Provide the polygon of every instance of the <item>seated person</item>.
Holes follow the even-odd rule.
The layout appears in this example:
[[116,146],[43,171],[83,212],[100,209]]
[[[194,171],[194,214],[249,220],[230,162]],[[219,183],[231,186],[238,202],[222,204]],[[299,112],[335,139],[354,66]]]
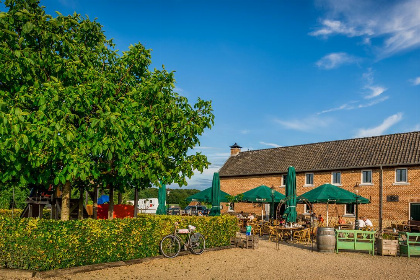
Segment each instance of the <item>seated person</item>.
[[373,223],[368,219],[365,217],[362,218],[366,227],[373,227]]
[[198,216],[203,216],[202,211],[199,211],[198,214]]
[[359,229],[361,229],[365,227],[365,221],[364,223],[363,219],[359,219],[358,222]]
[[251,221],[255,219],[255,216],[251,213],[248,217],[249,220]]
[[241,219],[244,218],[244,214],[242,210],[237,216],[237,217]]
[[346,223],[345,219],[341,216],[339,216],[338,220],[338,224],[341,225],[346,224]]

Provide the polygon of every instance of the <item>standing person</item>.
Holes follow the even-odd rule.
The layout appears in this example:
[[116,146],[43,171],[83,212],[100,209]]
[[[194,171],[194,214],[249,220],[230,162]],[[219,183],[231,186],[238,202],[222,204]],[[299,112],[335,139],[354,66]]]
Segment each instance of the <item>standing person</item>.
[[246,226],[246,235],[249,236],[250,236],[252,231],[252,227],[247,221]]

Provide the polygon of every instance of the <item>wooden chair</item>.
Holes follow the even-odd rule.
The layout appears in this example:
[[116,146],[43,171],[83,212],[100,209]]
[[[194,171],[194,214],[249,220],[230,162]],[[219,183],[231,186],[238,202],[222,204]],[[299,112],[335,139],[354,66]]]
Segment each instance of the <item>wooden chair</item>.
[[277,241],[278,239],[278,235],[277,228],[273,226],[269,226],[269,241]]
[[294,242],[302,243],[306,243],[310,241],[310,228],[305,228],[307,229],[298,230],[293,233],[293,238]]
[[258,224],[254,223],[250,223],[250,224],[252,228],[252,234],[255,235],[260,235],[261,237],[262,227]]

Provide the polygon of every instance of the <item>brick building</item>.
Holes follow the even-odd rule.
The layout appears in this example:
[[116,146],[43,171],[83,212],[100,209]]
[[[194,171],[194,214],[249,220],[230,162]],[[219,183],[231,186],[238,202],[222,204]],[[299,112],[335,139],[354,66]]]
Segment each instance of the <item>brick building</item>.
[[[241,147],[236,144],[231,147],[231,156],[220,170],[221,190],[234,196],[261,185],[273,187],[281,193],[285,193],[284,179],[286,175],[288,166],[294,166],[296,170],[297,190],[297,196],[325,183],[331,183],[353,192],[353,187],[359,183],[359,194],[371,200],[371,204],[359,205],[359,215],[369,217],[377,227],[382,215],[383,227],[388,226],[392,223],[406,221],[410,219],[420,220],[420,131],[414,132],[326,142],[241,152]],[[343,215],[349,221],[354,220],[354,205],[329,205],[329,216]],[[261,213],[262,204],[242,203],[235,203],[233,211],[238,212],[242,211],[247,212]],[[326,204],[313,204],[314,213],[326,215]],[[298,213],[305,215],[309,208],[305,205],[298,205],[297,209]],[[222,212],[231,211],[230,207],[223,207]]]

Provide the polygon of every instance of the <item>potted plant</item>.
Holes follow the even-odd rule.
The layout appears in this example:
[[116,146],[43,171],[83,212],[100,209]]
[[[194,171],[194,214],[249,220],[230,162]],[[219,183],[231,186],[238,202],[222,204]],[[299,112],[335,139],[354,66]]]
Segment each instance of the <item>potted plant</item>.
[[398,238],[399,237],[394,234],[388,233],[382,233],[377,239],[377,254],[379,254],[383,256],[386,255],[390,255],[395,256],[397,255],[398,247]]

